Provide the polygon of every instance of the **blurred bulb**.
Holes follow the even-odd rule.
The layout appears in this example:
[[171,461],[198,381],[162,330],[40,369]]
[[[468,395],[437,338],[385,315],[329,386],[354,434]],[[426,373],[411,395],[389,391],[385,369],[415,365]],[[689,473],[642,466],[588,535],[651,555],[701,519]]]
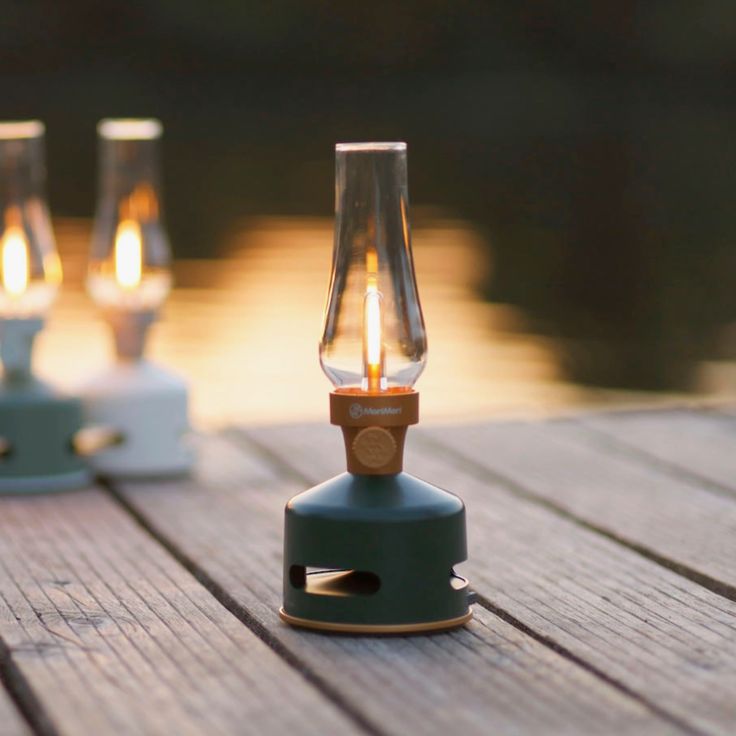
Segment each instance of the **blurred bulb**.
[[117,281],[123,289],[133,290],[140,285],[142,273],[142,250],[140,229],[137,223],[131,220],[124,220],[119,224],[115,239],[115,273]]
[[0,123],[0,317],[8,319],[40,318],[44,315],[53,301],[62,278],[61,268],[45,199],[44,126],[38,121]]
[[410,242],[406,160],[406,146],[402,143],[366,143],[362,144],[338,144],[336,148],[336,220],[332,272],[325,313],[323,336],[320,345],[320,359],[323,370],[337,389],[377,392],[411,388],[423,370],[426,350],[426,334],[416,286]]
[[166,231],[161,216],[158,159],[158,141],[162,132],[161,124],[155,120],[121,120],[103,120],[98,127],[100,152],[99,175],[99,195],[88,272],[87,285],[91,296],[100,306],[128,311],[155,311],[163,302],[171,289],[170,252]]
[[29,278],[28,248],[22,230],[16,227],[11,227],[6,230],[2,240],[2,279],[3,287],[10,298],[17,298],[23,295],[27,289]]

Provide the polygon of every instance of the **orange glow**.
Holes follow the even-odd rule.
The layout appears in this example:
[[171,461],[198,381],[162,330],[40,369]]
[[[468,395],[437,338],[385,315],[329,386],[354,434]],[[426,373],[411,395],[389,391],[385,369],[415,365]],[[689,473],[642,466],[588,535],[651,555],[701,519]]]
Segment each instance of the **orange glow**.
[[132,219],[141,222],[156,220],[159,216],[159,207],[155,191],[150,184],[144,182],[137,185],[128,197],[120,203],[119,214],[122,220]]
[[377,277],[378,261],[375,249],[369,249],[366,254],[367,285],[364,300],[363,327],[365,384],[368,391],[380,391],[383,387],[383,365],[382,313],[381,296],[377,284]]
[[[211,428],[248,421],[253,423],[324,422],[326,383],[314,354],[325,293],[325,269],[332,255],[334,221],[330,218],[265,217],[241,222],[219,244],[222,254],[216,258],[178,258],[173,265],[177,285],[167,303],[167,318],[157,323],[150,357],[188,376],[192,385],[192,414],[201,426]],[[434,348],[421,379],[423,423],[480,421],[502,416],[529,416],[643,400],[643,394],[590,389],[565,382],[560,344],[531,332],[524,312],[514,306],[484,302],[479,286],[490,266],[489,247],[482,234],[467,222],[428,219],[412,233],[421,297]],[[56,218],[55,229],[69,278],[38,348],[37,361],[42,375],[73,391],[79,381],[79,355],[83,353],[90,370],[106,365],[109,358],[105,323],[90,318],[89,301],[81,287],[92,223],[82,218]],[[357,333],[358,371],[363,378],[363,305],[366,289],[366,268],[361,262]],[[111,257],[104,280],[111,293],[104,306],[124,306]],[[381,307],[383,313],[384,375],[388,368],[388,305],[384,298]],[[145,264],[140,288],[124,296],[137,297],[150,277]],[[243,386],[278,385],[278,391],[243,390]],[[384,290],[383,273],[378,276],[378,288]],[[382,394],[400,390],[389,385]],[[362,392],[360,380],[354,391]]]
[[366,253],[366,269],[369,281],[369,283],[372,279],[375,285],[378,266],[378,260],[375,248],[369,248]]
[[381,381],[382,346],[381,305],[381,296],[374,286],[366,294],[364,302],[364,335],[365,369],[369,390],[379,390]]
[[123,289],[130,290],[136,289],[140,285],[142,274],[142,240],[139,224],[132,220],[122,220],[118,226],[115,239],[115,273],[117,281]]
[[10,226],[6,230],[2,240],[2,280],[5,291],[12,297],[19,297],[24,294],[28,287],[29,277],[29,261],[28,246],[23,232],[18,226]]
[[45,277],[45,281],[49,284],[57,286],[63,281],[63,271],[61,261],[57,252],[54,250],[44,255],[43,260],[43,264]]

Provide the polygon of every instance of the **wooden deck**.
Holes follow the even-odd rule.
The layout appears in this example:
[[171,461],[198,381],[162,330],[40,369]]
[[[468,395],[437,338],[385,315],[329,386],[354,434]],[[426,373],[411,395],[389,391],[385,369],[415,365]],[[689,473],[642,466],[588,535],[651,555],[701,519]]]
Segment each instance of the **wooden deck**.
[[406,469],[461,494],[468,508],[470,559],[462,568],[477,594],[474,620],[463,630],[426,637],[333,637],[291,629],[279,621],[283,504],[289,496],[343,469],[340,433],[328,424],[233,430],[200,439],[198,470],[191,480],[151,484],[114,484],[58,496],[0,499],[0,736],[27,734],[316,734],[725,734],[736,734],[736,413],[725,409],[683,409],[598,415],[537,423],[515,422],[410,430]]

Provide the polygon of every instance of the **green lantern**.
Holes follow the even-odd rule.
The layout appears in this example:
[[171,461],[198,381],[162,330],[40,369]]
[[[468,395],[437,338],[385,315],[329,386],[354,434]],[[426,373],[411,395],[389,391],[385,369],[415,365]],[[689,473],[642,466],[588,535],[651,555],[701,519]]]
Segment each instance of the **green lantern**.
[[456,574],[453,567],[466,559],[465,508],[459,497],[403,472],[403,448],[407,427],[418,422],[418,394],[412,389],[425,364],[426,334],[416,286],[409,235],[406,147],[405,143],[362,143],[336,145],[336,229],[332,271],[320,351],[321,366],[336,388],[330,395],[331,422],[342,428],[347,456],[347,472],[292,498],[285,508],[284,601],[281,618],[292,625],[328,631],[381,634],[430,632],[459,626],[469,621],[468,581]]
[[75,399],[63,396],[31,375],[31,357],[34,338],[43,326],[43,318],[55,296],[62,277],[44,194],[45,175],[43,142],[44,126],[38,121],[0,123],[0,358],[3,364],[3,374],[0,386],[0,493],[44,492],[78,487],[88,482],[89,476],[74,449],[74,438],[82,423],[80,404]]

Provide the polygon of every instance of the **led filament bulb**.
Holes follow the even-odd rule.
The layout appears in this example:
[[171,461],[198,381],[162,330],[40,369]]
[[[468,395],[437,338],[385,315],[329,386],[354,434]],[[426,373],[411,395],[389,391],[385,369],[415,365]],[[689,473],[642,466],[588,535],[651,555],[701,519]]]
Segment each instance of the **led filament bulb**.
[[402,143],[360,143],[336,145],[336,217],[332,272],[327,300],[320,354],[322,368],[337,389],[372,393],[411,389],[424,368],[426,349],[426,335],[416,284],[411,250],[408,205],[406,145]]
[[29,277],[29,263],[28,248],[23,230],[16,226],[11,226],[6,229],[2,239],[2,285],[10,300],[19,299],[27,292]]
[[100,307],[138,312],[155,311],[163,302],[171,289],[170,250],[161,214],[157,148],[162,131],[162,125],[157,120],[103,120],[98,126],[100,157],[99,196],[94,228],[87,283],[90,294]]
[[0,123],[0,319],[43,318],[55,298],[62,275],[45,198],[44,139],[44,125],[38,121]]
[[383,333],[383,316],[382,295],[378,290],[376,257],[375,250],[370,250],[367,255],[367,274],[366,293],[364,299],[363,330],[363,377],[360,388],[365,391],[374,392],[385,390],[387,385],[384,364]]

